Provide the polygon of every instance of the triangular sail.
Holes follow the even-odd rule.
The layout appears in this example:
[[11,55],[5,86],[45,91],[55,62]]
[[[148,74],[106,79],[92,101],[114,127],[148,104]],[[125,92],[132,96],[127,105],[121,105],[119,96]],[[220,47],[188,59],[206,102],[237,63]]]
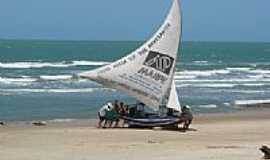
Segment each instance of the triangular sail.
[[172,82],[171,89],[167,105],[167,108],[170,108],[175,110],[181,112],[181,108],[177,92],[176,87],[174,79]]
[[153,37],[132,53],[115,62],[92,71],[79,74],[80,77],[91,79],[108,87],[120,90],[146,104],[154,109],[158,109],[159,105],[164,105],[164,98],[166,94],[170,92],[171,85],[174,74],[181,31],[181,21],[180,10],[178,0],[174,0],[172,7],[164,23],[154,35]]

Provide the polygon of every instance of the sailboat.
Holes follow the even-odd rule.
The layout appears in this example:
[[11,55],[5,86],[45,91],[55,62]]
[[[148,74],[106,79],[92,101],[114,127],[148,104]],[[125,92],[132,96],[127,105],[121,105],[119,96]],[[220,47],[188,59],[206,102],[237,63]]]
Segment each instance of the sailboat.
[[180,5],[178,0],[174,0],[171,8],[164,22],[155,34],[147,41],[136,50],[124,57],[112,63],[90,71],[81,73],[78,75],[82,78],[86,78],[97,82],[107,87],[116,89],[134,98],[153,109],[155,111],[159,113],[158,116],[148,117],[142,118],[124,117],[126,121],[133,125],[149,127],[161,126],[165,126],[178,123],[181,119],[174,117],[166,116],[165,110],[168,108],[181,112],[181,109],[174,79],[175,70],[177,59],[178,50],[181,34],[181,18]]

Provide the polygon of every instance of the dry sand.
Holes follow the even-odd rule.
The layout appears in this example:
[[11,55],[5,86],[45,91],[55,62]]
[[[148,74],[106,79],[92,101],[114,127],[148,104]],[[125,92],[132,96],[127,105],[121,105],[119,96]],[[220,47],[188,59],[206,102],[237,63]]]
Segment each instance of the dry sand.
[[266,144],[270,145],[270,110],[262,112],[249,112],[229,114],[223,114],[196,116],[194,123],[191,131],[183,132],[178,131],[150,130],[120,129],[98,129],[86,125],[87,121],[82,123],[64,124],[50,124],[44,127],[34,127],[29,125],[11,124],[0,128],[0,159],[3,160],[182,160],[206,160],[210,159],[217,160],[259,160],[263,156],[258,149],[261,145]]

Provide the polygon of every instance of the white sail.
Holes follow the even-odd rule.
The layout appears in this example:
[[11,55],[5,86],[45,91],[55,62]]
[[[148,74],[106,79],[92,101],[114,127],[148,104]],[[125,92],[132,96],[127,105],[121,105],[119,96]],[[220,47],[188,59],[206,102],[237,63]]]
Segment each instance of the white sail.
[[153,37],[132,53],[115,62],[92,71],[86,72],[79,74],[80,77],[91,79],[108,87],[122,91],[156,110],[160,105],[164,105],[164,98],[166,94],[170,92],[171,85],[175,69],[179,44],[181,33],[181,20],[179,4],[178,0],[175,0],[165,21],[158,31],[154,35]]
[[167,105],[167,108],[170,108],[175,110],[181,112],[181,108],[177,92],[175,84],[175,83],[174,79],[172,82],[171,89]]

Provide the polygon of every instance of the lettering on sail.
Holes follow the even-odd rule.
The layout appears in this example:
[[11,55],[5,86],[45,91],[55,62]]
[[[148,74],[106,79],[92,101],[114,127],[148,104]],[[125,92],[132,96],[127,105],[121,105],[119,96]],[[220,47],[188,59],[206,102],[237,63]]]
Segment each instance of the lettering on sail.
[[162,40],[162,38],[165,34],[168,29],[169,29],[171,25],[172,24],[169,23],[165,24],[165,25],[162,31],[158,33],[156,37],[148,44],[148,48],[152,48],[161,38]]
[[167,77],[159,73],[152,69],[148,69],[148,68],[143,67],[136,73],[140,74],[144,75],[144,76],[152,78],[150,79],[155,79],[153,80],[160,82],[162,84],[164,84],[165,80],[166,82],[168,78],[165,78]]
[[111,67],[109,66],[104,68],[102,68],[99,72],[98,70],[98,74],[106,73],[107,72],[111,71]]
[[127,60],[123,59],[124,60],[120,60],[116,62],[113,66],[113,68],[117,68],[121,66],[126,64],[127,62]]
[[148,54],[148,49],[146,48],[144,48],[140,50],[136,53],[141,56],[142,56],[146,54],[147,52]]

